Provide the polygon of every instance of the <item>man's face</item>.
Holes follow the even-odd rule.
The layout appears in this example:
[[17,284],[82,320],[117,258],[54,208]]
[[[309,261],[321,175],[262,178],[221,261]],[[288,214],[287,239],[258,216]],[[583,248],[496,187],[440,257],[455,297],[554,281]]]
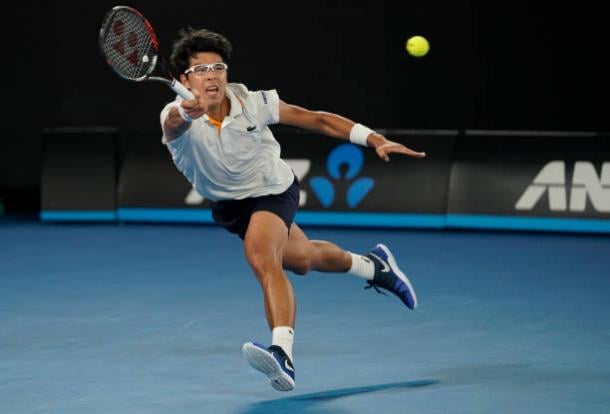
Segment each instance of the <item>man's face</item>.
[[190,73],[180,75],[181,82],[191,89],[196,89],[201,95],[209,106],[215,106],[220,105],[224,99],[227,82],[227,73],[226,66],[220,65],[216,65],[212,67],[207,67],[204,65],[217,64],[224,64],[223,59],[219,54],[212,52],[199,52],[196,56],[189,59],[190,70],[186,71]]

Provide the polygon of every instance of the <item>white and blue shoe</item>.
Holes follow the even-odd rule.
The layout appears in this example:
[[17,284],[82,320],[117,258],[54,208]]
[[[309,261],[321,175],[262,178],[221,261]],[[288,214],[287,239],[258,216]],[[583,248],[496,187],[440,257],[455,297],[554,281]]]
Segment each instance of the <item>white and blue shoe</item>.
[[368,285],[365,289],[374,288],[379,293],[383,293],[377,288],[383,288],[393,293],[400,298],[403,303],[410,309],[415,309],[417,306],[417,298],[414,290],[409,280],[403,272],[399,268],[394,257],[388,247],[383,244],[378,244],[365,256],[373,261],[375,268],[375,274],[373,280],[367,281]]
[[280,346],[274,345],[267,348],[260,344],[253,342],[246,342],[242,347],[242,353],[245,358],[253,368],[265,374],[269,379],[271,386],[277,390],[282,391],[291,391],[295,386],[295,370],[291,360]]

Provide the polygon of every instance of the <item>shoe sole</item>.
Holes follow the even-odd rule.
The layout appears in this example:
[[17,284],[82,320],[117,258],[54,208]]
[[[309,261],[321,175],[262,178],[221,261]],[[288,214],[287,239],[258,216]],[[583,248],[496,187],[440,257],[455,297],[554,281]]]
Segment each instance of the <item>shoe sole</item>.
[[413,301],[413,308],[411,309],[416,309],[418,304],[417,298],[414,289],[406,275],[400,270],[394,257],[388,247],[383,244],[377,244],[386,254],[388,258],[389,265],[396,274],[407,286],[412,295]]
[[265,374],[269,379],[271,386],[277,390],[282,391],[289,391],[295,388],[295,382],[289,375],[284,372],[275,357],[266,350],[255,345],[251,342],[247,342],[242,347],[242,353],[244,357],[253,368]]

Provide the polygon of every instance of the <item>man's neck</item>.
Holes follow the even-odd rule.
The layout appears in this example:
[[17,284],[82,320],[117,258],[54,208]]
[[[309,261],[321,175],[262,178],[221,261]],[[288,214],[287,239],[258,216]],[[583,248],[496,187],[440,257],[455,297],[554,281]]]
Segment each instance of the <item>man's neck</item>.
[[230,113],[231,105],[230,99],[226,95],[224,99],[218,106],[213,107],[209,107],[208,110],[207,115],[217,121],[222,123],[225,117]]

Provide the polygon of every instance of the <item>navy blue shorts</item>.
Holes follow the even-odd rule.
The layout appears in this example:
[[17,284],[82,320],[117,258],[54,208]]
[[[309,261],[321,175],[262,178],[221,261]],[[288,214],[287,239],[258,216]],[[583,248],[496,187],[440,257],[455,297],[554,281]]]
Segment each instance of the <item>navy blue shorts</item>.
[[270,195],[239,200],[223,200],[212,203],[212,215],[215,222],[220,225],[226,228],[229,232],[237,234],[243,241],[251,216],[258,211],[268,211],[275,214],[283,220],[288,230],[289,231],[299,204],[299,184],[296,175],[290,187],[285,192],[275,195]]

